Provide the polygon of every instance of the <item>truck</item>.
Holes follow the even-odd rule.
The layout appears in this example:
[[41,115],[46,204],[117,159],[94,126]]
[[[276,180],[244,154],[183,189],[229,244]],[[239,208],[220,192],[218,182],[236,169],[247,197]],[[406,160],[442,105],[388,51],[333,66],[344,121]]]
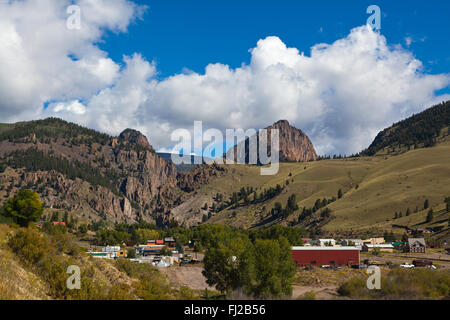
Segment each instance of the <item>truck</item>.
[[401,269],[402,268],[413,268],[416,267],[412,264],[407,263],[409,262],[404,262],[406,263],[400,264]]

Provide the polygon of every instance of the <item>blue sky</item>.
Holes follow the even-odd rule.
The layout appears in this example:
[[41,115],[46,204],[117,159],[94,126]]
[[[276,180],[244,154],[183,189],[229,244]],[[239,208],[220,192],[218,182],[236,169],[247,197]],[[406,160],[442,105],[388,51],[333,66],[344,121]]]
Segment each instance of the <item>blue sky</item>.
[[[331,43],[346,36],[352,28],[365,24],[369,15],[365,12],[368,6],[374,4],[379,5],[382,15],[381,24],[381,32],[388,40],[389,44],[401,44],[406,47],[406,38],[412,39],[409,49],[424,65],[426,73],[448,73],[450,69],[450,26],[447,21],[450,13],[450,1],[444,0],[416,1],[373,1],[357,0],[335,1],[298,1],[278,0],[242,1],[234,0],[222,1],[200,0],[195,1],[167,0],[139,0],[135,3],[147,5],[148,9],[142,20],[130,25],[128,33],[120,34],[109,33],[100,47],[108,52],[115,61],[121,61],[123,54],[130,55],[134,52],[140,52],[149,60],[155,60],[158,66],[159,77],[163,78],[181,72],[185,68],[201,73],[207,64],[219,62],[234,68],[239,67],[243,62],[248,63],[250,59],[249,49],[254,47],[258,40],[271,35],[277,36],[289,47],[295,47],[309,56],[310,47],[320,42]],[[450,92],[449,87],[441,92]]]

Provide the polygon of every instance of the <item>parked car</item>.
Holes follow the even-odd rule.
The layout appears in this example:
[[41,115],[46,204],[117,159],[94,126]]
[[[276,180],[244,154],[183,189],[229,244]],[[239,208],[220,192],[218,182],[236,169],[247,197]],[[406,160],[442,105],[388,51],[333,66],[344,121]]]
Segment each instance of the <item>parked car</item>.
[[400,264],[400,267],[405,268],[414,268],[414,265],[412,264],[410,264],[406,262],[402,264]]

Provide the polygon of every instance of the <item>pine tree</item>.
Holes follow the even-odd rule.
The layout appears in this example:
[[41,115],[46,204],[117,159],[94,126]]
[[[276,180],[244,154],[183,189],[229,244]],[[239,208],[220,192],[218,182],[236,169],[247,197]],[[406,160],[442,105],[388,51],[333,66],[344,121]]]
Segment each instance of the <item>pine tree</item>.
[[432,221],[433,219],[433,210],[431,207],[427,214],[426,221],[428,223]]

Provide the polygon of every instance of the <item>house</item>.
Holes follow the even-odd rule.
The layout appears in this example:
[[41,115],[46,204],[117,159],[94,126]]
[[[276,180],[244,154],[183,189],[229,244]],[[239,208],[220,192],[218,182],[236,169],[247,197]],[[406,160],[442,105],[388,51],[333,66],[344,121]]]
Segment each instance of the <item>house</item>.
[[321,247],[326,246],[332,246],[332,247],[336,246],[336,240],[334,239],[319,239],[319,243]]
[[418,253],[425,253],[426,251],[426,243],[424,238],[409,238],[404,249],[405,252]]
[[314,266],[331,265],[340,266],[345,265],[349,266],[354,265],[359,265],[360,253],[359,249],[355,247],[341,247],[319,246],[306,247],[304,246],[298,246],[296,247],[292,247],[292,258],[298,267],[301,267],[310,265]]
[[354,246],[358,248],[361,252],[363,244],[363,240],[359,239],[345,239],[340,243],[344,246]]
[[312,238],[302,238],[303,246],[312,246],[316,243],[315,242]]
[[176,242],[174,238],[172,237],[168,237],[164,238],[164,244],[169,247],[176,247]]
[[364,240],[363,241],[364,244],[373,244],[371,245],[377,244],[381,244],[385,243],[385,241],[384,237],[373,237],[375,238],[371,238]]
[[403,250],[405,243],[406,242],[400,241],[395,241],[397,242],[392,242],[392,244],[395,250]]
[[374,244],[364,243],[362,249],[363,252],[371,252],[375,249],[377,248],[381,252],[394,252],[394,246],[391,244],[384,243],[380,244]]

